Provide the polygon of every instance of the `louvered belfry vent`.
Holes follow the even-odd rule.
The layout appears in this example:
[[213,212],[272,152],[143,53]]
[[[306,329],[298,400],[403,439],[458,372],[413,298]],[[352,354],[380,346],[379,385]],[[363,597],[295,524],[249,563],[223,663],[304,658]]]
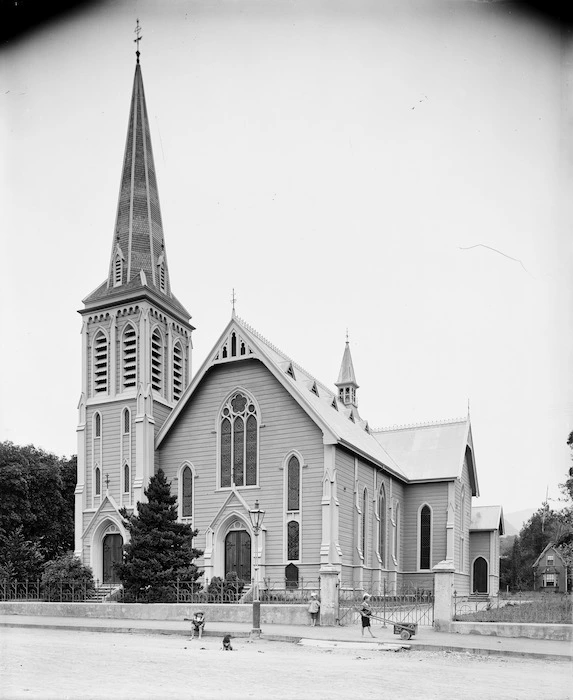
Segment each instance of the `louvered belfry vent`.
[[157,329],[152,333],[151,350],[151,362],[152,384],[153,391],[154,390],[161,393],[163,388],[163,351],[161,335]]
[[173,398],[176,402],[181,396],[183,388],[183,358],[181,346],[179,342],[174,344],[173,353]]
[[103,332],[99,332],[96,337],[95,341],[94,360],[94,386],[95,392],[100,393],[107,392],[108,386],[108,351],[107,338]]
[[129,324],[124,331],[123,348],[123,385],[126,390],[136,386],[137,372],[137,336],[135,328]]

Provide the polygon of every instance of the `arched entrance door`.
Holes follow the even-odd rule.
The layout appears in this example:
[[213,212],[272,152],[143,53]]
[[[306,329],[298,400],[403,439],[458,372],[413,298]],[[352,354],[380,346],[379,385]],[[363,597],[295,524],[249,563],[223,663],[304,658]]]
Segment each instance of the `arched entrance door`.
[[109,534],[104,537],[103,544],[103,583],[119,583],[119,579],[114,569],[113,564],[122,562],[122,558],[123,538],[118,534]]
[[486,560],[482,557],[478,557],[474,562],[473,569],[473,591],[479,593],[488,593],[488,565]]
[[227,535],[225,539],[225,575],[230,572],[236,572],[239,578],[245,581],[251,581],[251,538],[249,533],[244,530],[232,530]]

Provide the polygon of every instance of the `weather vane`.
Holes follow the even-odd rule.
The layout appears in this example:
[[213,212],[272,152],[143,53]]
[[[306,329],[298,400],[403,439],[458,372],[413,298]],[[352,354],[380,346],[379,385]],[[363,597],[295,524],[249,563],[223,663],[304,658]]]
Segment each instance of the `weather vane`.
[[139,58],[140,54],[139,47],[139,42],[140,42],[142,38],[141,33],[141,28],[139,24],[139,20],[137,17],[136,25],[136,29],[135,27],[134,33],[136,33],[136,38],[133,42],[137,44],[136,57],[137,55],[137,63],[139,63]]
[[233,316],[235,313],[235,304],[237,297],[236,298],[234,287],[232,290],[232,296],[231,300],[232,304],[232,310]]

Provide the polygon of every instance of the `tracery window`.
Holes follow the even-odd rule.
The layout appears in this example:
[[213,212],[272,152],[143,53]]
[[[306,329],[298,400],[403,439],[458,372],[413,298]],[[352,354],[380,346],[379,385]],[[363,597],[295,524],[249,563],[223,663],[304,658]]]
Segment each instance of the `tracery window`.
[[122,356],[123,389],[128,389],[136,386],[137,374],[137,333],[135,327],[129,322],[123,331]]
[[420,528],[419,526],[420,536],[419,563],[419,569],[430,569],[431,545],[431,509],[427,504],[422,507],[420,514]]
[[252,486],[257,484],[258,426],[256,406],[250,398],[241,392],[236,392],[224,405],[221,413],[220,426],[220,487],[241,486]]
[[93,378],[94,391],[98,393],[108,392],[108,346],[107,339],[103,331],[99,331],[96,335],[94,341],[93,370]]

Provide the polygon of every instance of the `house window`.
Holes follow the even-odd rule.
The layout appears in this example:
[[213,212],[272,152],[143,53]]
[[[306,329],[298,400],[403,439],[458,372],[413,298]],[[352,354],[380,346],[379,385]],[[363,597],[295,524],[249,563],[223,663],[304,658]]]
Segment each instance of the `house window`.
[[553,566],[554,564],[554,556],[552,555],[548,555],[547,558],[547,566]]
[[256,407],[250,398],[241,392],[237,392],[226,402],[221,412],[220,427],[220,486],[226,488],[232,485],[239,486],[253,486],[257,484],[258,423]]
[[173,348],[173,398],[176,402],[180,398],[183,390],[183,353],[181,343],[177,340]]
[[163,342],[161,334],[157,328],[153,332],[151,340],[151,362],[152,388],[158,392],[162,392],[163,386]]
[[191,518],[193,514],[193,474],[191,469],[189,466],[185,466],[182,473],[182,517],[187,518]]
[[554,573],[545,573],[544,576],[544,586],[547,587],[555,587],[556,583],[556,574]]
[[287,511],[296,511],[300,510],[300,463],[298,458],[293,455],[289,460],[287,470]]
[[123,382],[124,389],[128,389],[136,386],[137,372],[137,335],[135,327],[131,323],[125,326],[123,334],[122,352],[123,352],[122,362]]
[[108,386],[108,348],[107,339],[103,331],[99,331],[95,337],[94,344],[94,363],[93,361],[94,391],[97,393],[107,392]]
[[379,493],[378,502],[378,515],[379,519],[378,526],[378,555],[383,567],[385,564],[385,551],[386,529],[386,503],[384,487],[382,486]]
[[421,509],[419,519],[420,517],[419,530],[420,534],[419,565],[419,569],[430,569],[431,559],[431,510],[428,505],[424,505]]
[[288,560],[298,560],[300,551],[300,539],[299,535],[300,531],[300,527],[298,522],[294,520],[288,522],[287,531],[287,556]]
[[124,488],[123,486],[124,493],[129,493],[130,491],[130,469],[129,464],[125,463],[124,466],[123,470],[123,474]]

